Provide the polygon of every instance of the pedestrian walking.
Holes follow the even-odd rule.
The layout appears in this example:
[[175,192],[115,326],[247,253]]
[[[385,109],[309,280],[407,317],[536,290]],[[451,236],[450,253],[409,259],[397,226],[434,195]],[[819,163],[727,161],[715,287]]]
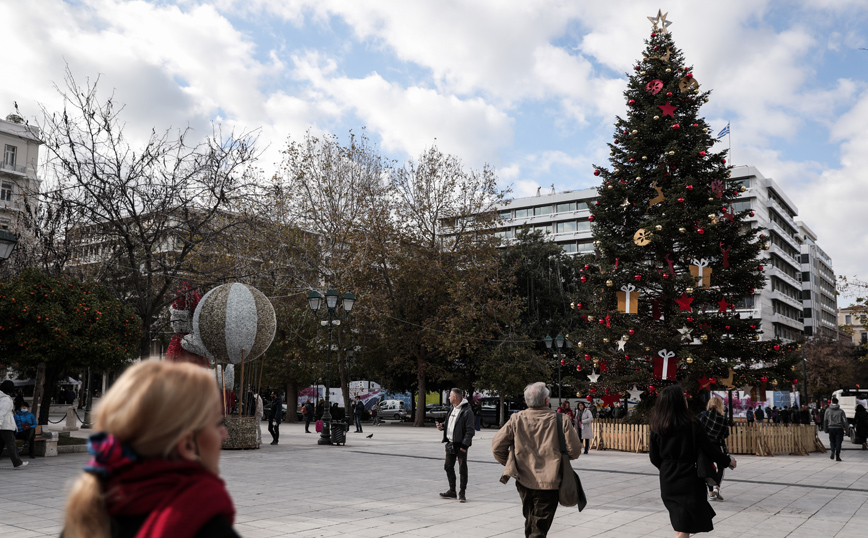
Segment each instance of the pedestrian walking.
[[857,404],[854,417],[855,428],[856,432],[857,442],[861,442],[862,446],[862,450],[868,450],[868,412],[862,404]]
[[64,538],[84,538],[118,536],[178,537],[187,536],[239,537],[232,527],[235,516],[234,504],[219,473],[219,461],[222,443],[227,437],[220,394],[213,377],[205,368],[192,364],[149,360],[138,363],[126,370],[105,395],[96,410],[95,433],[89,440],[89,451],[93,455],[76,481],[67,500],[63,532]]
[[254,413],[256,424],[257,447],[261,447],[261,441],[262,443],[261,434],[261,423],[263,416],[263,401],[260,395],[257,390],[254,394]]
[[672,385],[661,391],[651,416],[649,457],[653,465],[658,468],[662,500],[669,513],[670,521],[675,532],[675,538],[688,538],[691,533],[708,532],[713,530],[712,519],[716,514],[706,498],[706,482],[697,476],[697,457],[700,451],[719,466],[736,468],[736,459],[722,453],[708,438],[703,427],[689,411],[682,386]]
[[[706,410],[699,422],[703,425],[706,434],[708,438],[723,454],[728,455],[726,440],[729,434],[729,427],[725,417],[723,400],[719,397],[715,396],[709,399]],[[722,501],[724,500],[720,492],[720,487],[724,472],[724,467],[718,466],[714,481],[717,485],[707,484],[710,500]]]
[[765,419],[765,414],[763,410],[762,406],[757,406],[756,410],[754,414],[755,417],[758,424],[762,424],[764,419]]
[[0,453],[5,445],[7,449],[14,469],[24,469],[30,463],[21,460],[18,454],[15,439],[15,435],[17,427],[13,412],[14,406],[12,395],[14,391],[14,383],[9,380],[5,380],[0,385]]
[[[449,399],[451,406],[447,414],[445,423],[437,423],[437,429],[443,432],[442,442],[445,443],[445,450],[446,454],[444,468],[446,472],[449,488],[446,492],[440,494],[440,497],[452,499],[456,498],[462,503],[466,502],[466,490],[468,482],[467,451],[471,445],[475,430],[474,426],[475,418],[468,402],[464,397],[462,389],[454,388],[450,391]],[[456,481],[455,466],[458,462],[460,479],[459,488],[456,492]]]
[[279,441],[279,428],[282,421],[282,409],[283,403],[282,399],[275,390],[271,394],[272,400],[268,420],[268,430],[273,439],[270,445],[277,445]]
[[357,396],[355,401],[351,405],[353,412],[355,423],[356,429],[355,433],[363,433],[361,421],[365,408],[364,404],[361,400],[360,396]]
[[310,433],[309,428],[311,422],[314,418],[315,412],[314,406],[310,398],[307,398],[307,401],[303,404],[302,408],[302,412],[304,421],[305,429],[305,433]]
[[477,400],[473,402],[472,406],[472,410],[474,415],[475,421],[475,431],[481,431],[481,403],[478,398]]
[[755,418],[753,410],[751,407],[748,407],[746,411],[746,418],[748,425],[752,425],[755,421]]
[[584,453],[588,454],[590,442],[593,437],[593,426],[592,426],[594,418],[590,409],[586,408],[586,406],[583,402],[579,402],[578,405],[579,415],[576,419],[577,423],[576,425],[578,430],[580,427],[580,434],[581,438],[584,443]]
[[380,412],[380,408],[379,399],[376,399],[371,409],[371,413],[373,420],[373,426],[379,426],[381,421]]
[[812,420],[811,414],[806,404],[802,404],[800,409],[798,413],[799,419],[799,423],[805,425],[810,425]]
[[549,390],[542,381],[527,386],[524,391],[524,399],[528,408],[512,415],[492,440],[492,452],[496,460],[505,467],[502,482],[514,477],[522,505],[522,512],[525,518],[525,537],[544,538],[552,525],[559,501],[559,489],[561,481],[561,456],[558,427],[562,430],[567,452],[571,461],[581,455],[581,442],[571,422],[565,414],[558,416],[549,406]]
[[833,396],[832,402],[825,414],[824,421],[824,428],[828,433],[830,441],[830,459],[834,459],[839,462],[842,461],[840,455],[845,431],[849,425],[845,413],[838,404],[838,399]]

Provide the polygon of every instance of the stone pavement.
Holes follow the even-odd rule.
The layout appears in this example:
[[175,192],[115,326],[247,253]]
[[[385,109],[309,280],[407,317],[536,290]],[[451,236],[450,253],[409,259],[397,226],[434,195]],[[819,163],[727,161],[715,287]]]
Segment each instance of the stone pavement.
[[[348,433],[347,447],[316,446],[317,434],[304,434],[302,424],[282,424],[280,444],[252,451],[223,451],[221,459],[222,473],[237,507],[236,529],[244,538],[297,537],[431,537],[460,535],[471,538],[523,536],[523,520],[515,485],[499,483],[502,467],[493,460],[489,448],[495,429],[479,431],[469,452],[470,481],[466,504],[440,499],[438,493],[447,489],[439,432],[430,426],[423,429],[390,422],[379,427],[365,426],[365,434]],[[845,441],[844,461],[838,464],[825,455],[760,457],[740,456],[738,469],[726,472],[722,492],[726,501],[713,503],[716,512],[714,537],[862,537],[868,527],[868,453]],[[560,507],[549,536],[554,537],[673,537],[666,510],[660,500],[657,473],[646,455],[594,450],[573,462],[581,478],[590,503],[583,512]],[[0,460],[0,537],[19,538],[59,535],[69,482],[78,475],[87,458],[86,454],[70,454],[52,458],[38,458],[24,471],[13,471],[9,459]],[[271,439],[266,430],[262,439]]]

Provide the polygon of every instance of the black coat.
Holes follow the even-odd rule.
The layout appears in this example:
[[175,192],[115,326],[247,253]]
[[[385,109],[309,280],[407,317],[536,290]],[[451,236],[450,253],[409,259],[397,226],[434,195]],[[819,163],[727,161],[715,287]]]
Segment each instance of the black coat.
[[282,411],[283,401],[279,396],[272,401],[269,416],[268,418],[279,424],[282,422]]
[[[464,404],[456,418],[456,422],[453,433],[453,442],[458,443],[465,448],[470,447],[475,433],[475,418],[469,404]],[[453,408],[451,405],[445,419],[444,424],[442,442],[448,442],[447,436],[447,432],[450,426],[449,423]]]
[[650,439],[650,459],[653,465],[658,468],[662,499],[669,513],[672,526],[675,531],[691,533],[706,532],[713,530],[712,519],[716,514],[707,500],[707,486],[704,480],[698,478],[695,466],[697,455],[696,450],[702,450],[716,465],[725,467],[730,464],[730,458],[721,452],[708,438],[700,422],[695,422],[688,428],[684,428],[664,437],[652,432]]

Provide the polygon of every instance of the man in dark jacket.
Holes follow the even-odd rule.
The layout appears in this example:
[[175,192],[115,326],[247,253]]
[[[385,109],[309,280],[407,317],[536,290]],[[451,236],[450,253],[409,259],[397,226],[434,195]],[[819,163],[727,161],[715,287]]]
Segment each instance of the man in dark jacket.
[[[463,396],[463,390],[454,387],[450,392],[449,399],[451,406],[444,423],[437,423],[437,429],[443,432],[442,442],[446,444],[446,458],[444,467],[449,484],[449,490],[439,495],[443,498],[458,498],[459,502],[466,502],[465,491],[468,483],[467,450],[471,445],[475,430],[475,417],[468,402]],[[454,467],[458,460],[460,479],[460,488],[456,495],[456,477]]]
[[754,423],[755,419],[754,413],[752,408],[748,407],[746,411],[746,418],[747,422],[749,425]]
[[848,427],[848,423],[845,412],[839,407],[837,398],[832,398],[832,403],[827,410],[824,417],[824,426],[829,435],[830,443],[830,458],[840,462],[841,460],[840,456],[844,435]]
[[365,411],[365,406],[358,395],[355,401],[351,404],[353,411],[356,429],[355,433],[363,433],[361,421],[363,414]]
[[311,401],[309,397],[308,400],[304,403],[303,408],[303,415],[305,427],[305,433],[311,433],[309,430],[309,426],[314,417],[315,412],[313,403]]
[[762,424],[765,417],[765,413],[764,412],[762,406],[758,406],[754,414],[757,422],[758,424]]
[[274,440],[269,444],[277,446],[279,438],[279,426],[282,420],[282,411],[283,403],[281,398],[274,390],[271,395],[272,399],[269,415],[269,420],[268,429]]

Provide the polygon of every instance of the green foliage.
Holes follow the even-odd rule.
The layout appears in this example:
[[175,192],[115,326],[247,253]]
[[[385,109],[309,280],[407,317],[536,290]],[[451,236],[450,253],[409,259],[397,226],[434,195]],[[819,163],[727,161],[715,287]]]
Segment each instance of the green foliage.
[[[775,340],[760,341],[760,321],[739,314],[738,309],[751,310],[755,292],[764,286],[762,250],[766,240],[759,229],[750,225],[750,210],[733,210],[741,191],[739,184],[730,181],[724,153],[711,151],[714,141],[699,110],[710,94],[692,88],[692,73],[669,33],[659,33],[646,40],[645,59],[637,63],[624,94],[628,103],[627,118],[617,118],[610,150],[611,168],[599,167],[598,175],[602,178],[597,200],[591,210],[597,254],[580,270],[584,282],[575,304],[587,322],[581,332],[587,372],[593,364],[601,375],[596,387],[585,381],[583,386],[600,396],[606,392],[621,394],[634,385],[651,392],[677,380],[692,394],[700,390],[700,378],[728,379],[733,370],[731,384],[755,386],[788,380],[796,346]],[[675,380],[654,379],[654,359],[667,351],[679,360]],[[624,302],[628,291],[639,298],[635,313],[619,310],[619,291]],[[711,271],[710,281],[701,281],[690,271],[702,265],[704,275]]]
[[112,297],[104,288],[72,279],[48,276],[34,270],[27,270],[14,279],[0,284],[0,348],[5,359],[22,368],[34,367],[43,361],[53,370],[91,367],[99,370],[112,369],[137,356],[137,348],[141,335],[141,322],[132,310]]

